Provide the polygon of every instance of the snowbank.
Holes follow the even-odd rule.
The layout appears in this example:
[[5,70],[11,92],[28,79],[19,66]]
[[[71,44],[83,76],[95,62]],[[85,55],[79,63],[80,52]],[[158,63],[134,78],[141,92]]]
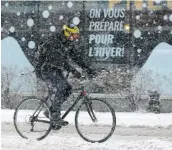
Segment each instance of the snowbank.
[[172,79],[171,81],[172,75],[172,45],[170,45],[164,42],[162,42],[155,47],[152,52],[148,59],[144,65],[132,80],[132,85],[138,87],[142,86],[142,91],[146,91],[145,92],[148,90],[153,89],[157,90],[161,92],[161,95],[166,95],[164,96],[171,95],[172,95]]
[[[160,114],[146,113],[133,113],[117,112],[116,114],[117,126],[134,127],[158,127],[167,128],[172,127],[172,113]],[[13,118],[14,110],[1,109],[1,122],[6,122],[8,123],[13,122]],[[105,125],[111,124],[111,119],[108,113],[99,113],[99,116],[102,118],[103,122],[100,122],[100,124]],[[85,125],[90,125],[91,123],[88,117],[87,113],[82,112],[82,120],[79,120]],[[67,117],[66,120],[70,122],[70,124],[74,124],[74,122],[75,112],[71,112]],[[23,111],[23,116],[21,116],[21,120],[19,121],[22,121],[22,117],[24,117],[24,114],[29,112]]]

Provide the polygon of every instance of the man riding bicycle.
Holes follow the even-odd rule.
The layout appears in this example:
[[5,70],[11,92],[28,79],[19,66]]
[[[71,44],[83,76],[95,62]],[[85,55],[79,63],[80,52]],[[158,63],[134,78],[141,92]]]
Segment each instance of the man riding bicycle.
[[[67,80],[67,78],[63,75],[63,71],[65,70],[72,73],[75,77],[79,78],[81,77],[81,73],[76,70],[76,69],[72,67],[69,61],[70,59],[72,60],[83,69],[85,69],[89,75],[94,73],[90,67],[90,66],[85,63],[84,62],[82,58],[75,57],[73,54],[75,50],[73,45],[74,41],[79,38],[79,28],[73,24],[69,24],[71,25],[64,25],[63,28],[62,33],[56,33],[51,36],[48,37],[47,41],[43,41],[42,40],[41,45],[39,50],[38,63],[35,69],[35,70],[37,77],[45,81],[46,82],[50,82],[51,84],[51,91],[54,92],[55,96],[50,109],[52,115],[52,119],[57,121],[63,125],[69,122],[62,120],[60,116],[61,116],[60,109],[61,111],[61,106],[67,99],[71,93],[72,89],[72,87]],[[48,112],[43,113],[48,117]]]

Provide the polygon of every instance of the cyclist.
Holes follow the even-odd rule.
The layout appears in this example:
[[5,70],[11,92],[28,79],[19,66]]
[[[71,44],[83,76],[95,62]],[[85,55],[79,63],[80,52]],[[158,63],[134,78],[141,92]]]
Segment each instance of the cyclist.
[[[54,96],[50,110],[52,115],[52,119],[57,121],[63,125],[67,123],[68,125],[68,122],[63,120],[60,118],[61,114],[60,112],[62,103],[67,100],[67,99],[71,93],[72,87],[68,82],[63,73],[64,70],[71,72],[74,76],[75,77],[79,78],[81,77],[81,73],[71,66],[69,62],[69,59],[71,59],[81,67],[81,68],[86,70],[89,75],[90,73],[90,75],[95,73],[90,66],[83,61],[85,59],[81,58],[82,57],[78,55],[74,55],[76,52],[74,46],[75,41],[79,38],[79,29],[76,25],[72,24],[68,25],[64,25],[63,28],[62,33],[55,33],[51,36],[49,36],[46,42],[42,41],[39,48],[38,59],[38,63],[36,66],[35,70],[37,77],[47,82],[51,83],[51,91],[54,92]],[[47,112],[43,113],[48,117],[48,113]]]

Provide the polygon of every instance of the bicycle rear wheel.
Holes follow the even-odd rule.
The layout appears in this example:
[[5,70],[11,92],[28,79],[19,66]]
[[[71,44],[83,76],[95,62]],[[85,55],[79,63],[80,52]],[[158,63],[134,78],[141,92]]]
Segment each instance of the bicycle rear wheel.
[[96,99],[92,100],[91,99],[86,101],[79,107],[79,108],[76,113],[75,120],[75,125],[78,132],[81,137],[85,140],[93,143],[98,142],[100,143],[105,141],[110,138],[114,131],[116,126],[116,118],[115,113],[113,109],[110,104],[103,100]]
[[[51,115],[48,105],[37,98],[35,97],[29,97],[22,101],[21,101],[17,108],[15,109],[14,116],[14,125],[16,130],[21,137],[27,139],[34,139],[41,140],[47,136],[51,130],[51,126],[49,122],[50,122]],[[47,110],[49,113],[49,118],[46,118],[43,113],[43,112]]]

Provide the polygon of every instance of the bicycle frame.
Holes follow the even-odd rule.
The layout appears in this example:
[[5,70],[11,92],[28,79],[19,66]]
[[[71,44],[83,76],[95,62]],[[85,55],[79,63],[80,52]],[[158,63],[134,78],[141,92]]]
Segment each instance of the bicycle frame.
[[[76,99],[73,103],[67,110],[65,113],[65,114],[62,115],[62,119],[64,119],[69,113],[76,105],[79,101],[81,99],[83,99],[83,103],[82,101],[81,105],[87,101],[88,102],[89,100],[87,93],[87,92],[84,88],[83,86],[82,89],[82,90],[78,97]],[[95,121],[96,123],[97,119],[93,111],[92,106],[88,103],[86,105],[86,106],[88,113],[94,123]]]
[[[85,101],[89,102],[89,100],[88,96],[87,91],[86,91],[84,86],[81,86],[81,91],[77,98],[76,99],[73,103],[62,116],[62,119],[64,119],[77,104],[82,98],[83,100],[84,101],[80,104],[83,105],[83,103],[87,102]],[[92,108],[91,103],[86,103],[86,108],[90,117],[91,117],[92,121],[95,122],[97,121],[97,119],[94,113]],[[48,101],[50,99],[51,95],[50,92],[51,94],[50,90],[48,93],[50,94],[47,96],[43,102],[43,103]],[[51,121],[47,121],[36,119],[37,122],[51,123]],[[37,110],[39,110],[41,106],[36,110],[36,111],[34,114],[38,111]],[[37,115],[37,116],[39,115],[40,111],[39,112]]]
[[[81,93],[79,95],[73,103],[62,116],[62,119],[64,119],[69,113],[76,105],[80,100],[80,99],[87,98],[89,98],[85,95],[86,93],[85,92],[87,91],[81,91]],[[83,101],[84,101],[84,100],[83,99]]]

